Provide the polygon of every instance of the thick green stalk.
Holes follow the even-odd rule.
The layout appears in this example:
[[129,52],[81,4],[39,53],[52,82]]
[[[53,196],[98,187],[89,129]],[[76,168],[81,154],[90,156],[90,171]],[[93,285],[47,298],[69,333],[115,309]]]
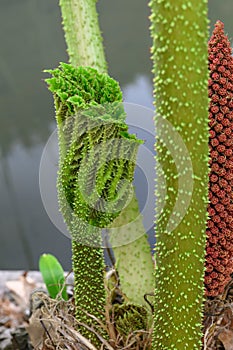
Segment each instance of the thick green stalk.
[[[98,15],[96,9],[96,0],[60,0],[61,11],[63,19],[63,23],[70,61],[74,66],[85,65],[92,67],[102,72],[108,71],[104,53],[101,34],[98,22]],[[134,192],[132,201],[127,207],[117,221],[113,226],[120,225],[124,222],[126,224],[133,219],[131,216],[133,211],[137,218],[138,216],[137,224],[134,222],[131,227],[119,227],[119,235],[122,235],[122,231],[125,230],[125,235],[128,235],[128,230],[134,231],[134,237],[141,237],[135,241],[131,244],[127,243],[127,257],[125,254],[125,247],[113,247],[115,257],[118,262],[118,272],[120,276],[122,288],[124,292],[130,300],[139,304],[144,302],[143,296],[145,292],[150,292],[153,288],[153,266],[151,257],[150,248],[143,225],[135,193]],[[60,152],[61,156],[65,152],[62,141],[63,137],[63,133],[59,133],[59,138],[61,141]],[[135,280],[134,275],[141,276],[140,281]],[[135,286],[132,288],[129,286]]]
[[[62,14],[63,24],[70,62],[74,66],[89,66],[97,69],[101,72],[105,72],[107,68],[98,21],[98,17],[96,9],[96,0],[60,0],[60,5]],[[103,312],[106,298],[103,277],[105,267],[103,253],[100,242],[99,247],[94,247],[87,245],[81,243],[72,238],[72,263],[75,279],[75,300],[77,308],[76,311],[77,318],[87,323],[88,319],[84,312],[88,312],[103,320],[104,318]],[[64,134],[62,128],[63,121],[61,119],[63,105],[57,101],[56,103],[60,157],[60,168],[67,151],[67,148]],[[60,205],[66,222],[69,223],[72,219],[67,201],[63,193],[60,193]],[[59,114],[59,106],[61,112]]]
[[98,21],[98,15],[96,9],[96,0],[60,0],[60,5],[62,14],[65,37],[68,49],[70,63],[74,66],[89,66],[95,68],[101,72],[107,72],[107,67],[102,42],[102,38]]
[[[166,193],[165,204],[161,214],[157,215],[156,228],[156,256],[155,323],[153,339],[153,350],[188,350],[201,349],[201,330],[203,295],[204,291],[203,284],[208,192],[208,94],[207,89],[208,71],[207,64],[208,60],[207,49],[208,32],[207,27],[207,0],[150,0],[150,6],[152,11],[151,20],[151,33],[153,40],[152,52],[154,67],[154,91],[156,111],[155,121],[156,133],[156,155],[158,176],[163,176],[166,182],[157,182],[156,189],[158,201],[157,206],[161,206],[162,196]],[[187,149],[192,163],[193,177],[186,176],[191,170],[186,156],[172,130],[172,126],[180,134]],[[183,218],[180,214],[190,197],[191,201]],[[181,194],[179,179],[186,181]],[[184,201],[177,204],[178,196],[182,196]],[[193,180],[193,190],[190,194],[190,184]],[[174,151],[175,159],[172,155]]]
[[151,256],[151,251],[150,246],[148,243],[148,238],[145,232],[142,220],[142,215],[139,214],[139,210],[137,198],[133,196],[129,204],[114,221],[113,224],[114,229],[110,229],[110,242],[113,247],[113,249],[116,261],[116,268],[119,273],[120,277],[121,288],[124,293],[131,302],[137,304],[146,306],[150,309],[149,304],[144,300],[144,295],[148,293],[152,293],[154,289],[154,268]]

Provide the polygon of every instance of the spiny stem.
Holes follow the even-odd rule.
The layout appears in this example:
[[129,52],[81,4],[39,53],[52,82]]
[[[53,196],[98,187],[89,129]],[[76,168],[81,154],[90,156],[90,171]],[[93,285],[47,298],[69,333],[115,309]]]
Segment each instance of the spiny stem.
[[60,0],[60,4],[66,41],[68,49],[70,63],[74,66],[89,66],[95,68],[101,72],[107,72],[107,67],[102,42],[102,38],[99,26],[96,8],[96,0]]
[[[131,244],[127,244],[127,249],[131,251],[130,255],[125,256],[125,247],[119,247],[115,248],[113,245],[113,250],[117,261],[121,260],[118,265],[118,270],[122,283],[122,288],[130,300],[140,304],[144,301],[143,296],[144,292],[150,292],[153,288],[153,267],[149,245],[142,222],[142,219],[137,201],[136,194],[133,192],[133,197],[131,202],[117,220],[116,225],[120,226],[117,234],[121,235],[124,229],[126,236],[128,230],[134,231],[134,237],[141,237]],[[102,38],[98,22],[98,17],[96,9],[96,0],[60,0],[60,3],[66,40],[68,48],[69,58],[72,65],[77,66],[90,66],[102,72],[106,72],[107,68],[102,41]],[[123,222],[126,224],[132,220],[132,211],[138,218],[136,225],[135,221],[129,229],[121,226]],[[140,277],[140,282],[136,282],[134,278],[135,274]],[[59,138],[62,139],[63,135],[59,133]],[[135,282],[138,286],[135,289]],[[63,150],[60,148],[61,154]]]
[[110,242],[113,247],[113,249],[116,261],[116,268],[119,273],[121,286],[122,290],[130,301],[136,304],[146,306],[150,310],[149,304],[145,302],[144,295],[153,292],[154,288],[154,268],[151,256],[151,251],[147,235],[146,235],[142,220],[142,215],[139,214],[139,210],[137,198],[133,196],[129,204],[114,221],[113,224],[114,229],[110,230]]
[[[155,322],[153,342],[153,350],[166,350],[175,349],[180,350],[201,349],[201,331],[202,309],[204,289],[203,284],[208,192],[208,92],[207,88],[208,74],[208,67],[207,42],[208,38],[207,21],[207,0],[179,0],[175,1],[151,0],[150,4],[152,12],[151,19],[152,23],[151,30],[153,41],[152,51],[154,67],[154,91],[156,110],[155,122],[156,132],[156,143],[157,177],[163,177],[166,181],[160,183],[157,179],[156,189],[157,195],[157,207],[164,204],[162,212],[157,216],[156,227],[156,261]],[[174,132],[179,133],[185,145],[183,150]],[[182,220],[181,212],[190,198],[190,202]],[[188,188],[193,180],[193,192]],[[190,158],[191,163],[187,162],[187,154]],[[193,175],[187,176],[192,169]],[[165,204],[162,197],[165,192]],[[182,184],[182,194],[179,188]],[[179,196],[182,200],[177,203]]]

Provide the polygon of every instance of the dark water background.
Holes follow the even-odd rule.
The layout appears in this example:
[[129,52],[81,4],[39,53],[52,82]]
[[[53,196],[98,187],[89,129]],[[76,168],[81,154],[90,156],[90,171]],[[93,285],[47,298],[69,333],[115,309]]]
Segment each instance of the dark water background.
[[[36,269],[39,256],[44,252],[51,252],[57,256],[67,270],[70,266],[70,241],[55,228],[43,207],[39,190],[39,167],[42,150],[48,138],[55,127],[54,118],[53,100],[43,81],[44,77],[43,69],[56,67],[60,61],[67,61],[66,47],[61,26],[60,9],[56,0],[0,0],[0,7],[0,104],[1,108],[0,117],[0,269]],[[125,101],[137,103],[152,108],[152,99],[151,66],[149,49],[151,44],[148,27],[149,11],[146,0],[99,0],[98,7],[110,74],[120,82],[125,97]],[[218,19],[224,21],[226,30],[231,40],[233,36],[233,0],[209,0],[209,14],[212,29],[214,22]]]

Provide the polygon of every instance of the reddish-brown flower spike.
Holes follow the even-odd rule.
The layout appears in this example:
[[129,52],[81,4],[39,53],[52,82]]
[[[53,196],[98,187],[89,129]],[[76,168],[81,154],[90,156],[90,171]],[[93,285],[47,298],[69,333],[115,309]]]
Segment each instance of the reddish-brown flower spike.
[[207,296],[215,296],[219,295],[223,292],[226,285],[231,278],[230,276],[233,272],[233,232],[232,228],[233,208],[233,141],[233,62],[231,46],[227,36],[224,33],[224,26],[221,21],[217,21],[212,36],[209,41],[208,49],[209,55],[209,68],[210,72],[209,87],[210,106],[209,109],[209,120],[210,136],[209,140],[210,154],[209,195],[209,199],[208,212],[209,214],[207,236],[205,286]]

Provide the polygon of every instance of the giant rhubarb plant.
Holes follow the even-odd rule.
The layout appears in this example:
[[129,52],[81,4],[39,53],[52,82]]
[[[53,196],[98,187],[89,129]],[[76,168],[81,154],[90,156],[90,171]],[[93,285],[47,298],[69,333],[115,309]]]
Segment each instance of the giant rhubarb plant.
[[[153,265],[150,253],[150,248],[143,225],[136,196],[134,192],[131,201],[122,211],[116,221],[113,222],[114,234],[112,241],[115,258],[117,262],[117,268],[121,278],[121,287],[129,300],[135,303],[141,304],[145,302],[143,297],[145,293],[153,291]],[[96,0],[60,0],[60,4],[62,13],[64,30],[66,39],[70,62],[74,66],[89,66],[94,68],[101,72],[107,72],[107,66],[104,53],[96,8]],[[123,237],[124,247],[120,243],[122,235],[129,236],[128,243]],[[131,225],[126,226],[130,221]]]
[[[233,271],[232,253],[233,249],[232,233],[233,225],[232,189],[233,181],[232,127],[233,113],[233,63],[229,41],[223,32],[223,23],[217,22],[213,35],[209,42],[209,65],[210,75],[209,84],[210,108],[208,99],[207,0],[176,1],[150,0],[152,26],[154,77],[157,176],[156,261],[153,350],[183,349],[201,349],[202,325],[202,312],[204,296],[204,273],[207,209],[209,214],[207,235],[205,285],[207,296],[216,296],[222,292]],[[129,187],[122,179],[132,181],[137,149],[140,142],[132,135],[128,134],[124,111],[121,105],[122,95],[118,84],[106,74],[106,68],[94,0],[60,0],[70,60],[73,65],[87,65],[98,69],[79,67],[63,64],[57,69],[49,72],[54,76],[47,82],[54,95],[58,128],[60,155],[58,190],[61,209],[72,235],[75,294],[78,320],[89,325],[91,321],[86,312],[104,320],[105,293],[103,279],[104,262],[103,258],[101,229],[112,224],[122,226],[128,215],[130,220],[139,209],[134,197],[129,208],[121,211]],[[146,238],[143,233],[141,240],[125,247],[115,248],[115,256],[122,258],[118,264],[122,286],[134,302],[142,299],[143,292],[150,292],[152,266]],[[184,142],[186,153],[172,133],[179,134]],[[108,143],[117,138],[120,143],[109,149]],[[143,264],[144,274],[138,268],[137,256]],[[134,284],[140,284],[139,275],[142,281],[143,288],[134,288]],[[188,186],[180,188],[180,178]],[[187,212],[181,212],[190,199]],[[190,192],[189,182],[193,182],[193,191]],[[107,202],[112,202],[114,206],[104,207]],[[208,164],[209,144],[210,152],[210,171]],[[181,198],[181,206],[177,205],[177,198]],[[161,202],[166,191],[165,204]],[[110,159],[109,152],[117,156]],[[176,154],[175,162],[172,156],[174,150]],[[189,153],[191,163],[186,161]],[[210,132],[208,128],[208,106]],[[91,333],[83,331],[89,338]],[[93,176],[96,184],[93,190]],[[209,205],[208,200],[208,180],[209,184]],[[166,180],[160,182],[161,175]],[[91,24],[87,28],[86,21]]]
[[[98,319],[103,320],[106,300],[103,275],[104,269],[101,229],[107,227],[119,215],[118,226],[130,221],[132,215],[139,215],[137,199],[133,197],[129,206],[122,210],[129,194],[129,188],[132,182],[137,148],[140,142],[132,135],[128,134],[124,111],[122,105],[122,95],[118,84],[107,75],[101,37],[98,22],[95,0],[61,0],[60,2],[71,65],[63,64],[57,69],[48,71],[54,76],[46,81],[54,95],[58,130],[60,159],[59,164],[58,189],[60,207],[72,237],[73,267],[75,278],[75,289],[76,313],[78,320],[90,326],[92,321],[87,313],[91,314]],[[128,256],[118,246],[115,252],[116,259],[120,255],[122,260],[118,267],[118,271],[121,276],[121,284],[130,301],[142,304],[144,293],[152,291],[153,267],[149,246],[143,227],[134,223],[132,230],[142,230],[135,235],[140,238],[137,242],[127,246]],[[137,256],[140,265],[128,264],[130,255]],[[83,328],[83,333],[91,338],[91,333]],[[135,289],[135,275],[138,281]],[[99,343],[94,336],[94,341]],[[119,228],[119,233],[123,231]]]
[[[151,30],[153,45],[152,51],[154,66],[154,91],[156,111],[155,119],[156,135],[156,146],[157,174],[165,177],[165,182],[157,182],[156,189],[158,207],[165,191],[167,191],[166,201],[162,212],[156,219],[156,258],[154,331],[153,350],[180,349],[201,349],[202,309],[204,294],[204,288],[203,284],[208,192],[208,97],[207,40],[208,36],[207,23],[207,0],[185,0],[173,1],[151,0],[150,4],[152,12],[151,19],[152,23]],[[193,170],[193,176],[186,179],[186,186],[183,190],[183,194],[188,198],[189,182],[193,180],[193,190],[190,204],[186,213],[182,220],[179,219],[185,199],[176,213],[173,212],[179,192],[179,179],[190,171],[187,167],[181,169],[179,165],[185,163],[186,157],[176,140],[172,140],[168,125],[172,126],[181,136],[187,148],[191,159]],[[175,165],[168,146],[170,145],[170,151],[174,150],[179,160]]]
[[209,142],[210,152],[209,197],[209,205],[208,210],[209,216],[207,234],[206,262],[205,283],[207,296],[218,296],[223,292],[224,288],[231,278],[230,276],[233,272],[233,237],[232,233],[233,227],[233,165],[233,67],[232,50],[228,38],[224,33],[224,26],[222,22],[218,21],[215,26],[212,36],[209,41],[209,69],[210,73],[209,84],[209,93],[210,101],[209,116],[210,138]]

